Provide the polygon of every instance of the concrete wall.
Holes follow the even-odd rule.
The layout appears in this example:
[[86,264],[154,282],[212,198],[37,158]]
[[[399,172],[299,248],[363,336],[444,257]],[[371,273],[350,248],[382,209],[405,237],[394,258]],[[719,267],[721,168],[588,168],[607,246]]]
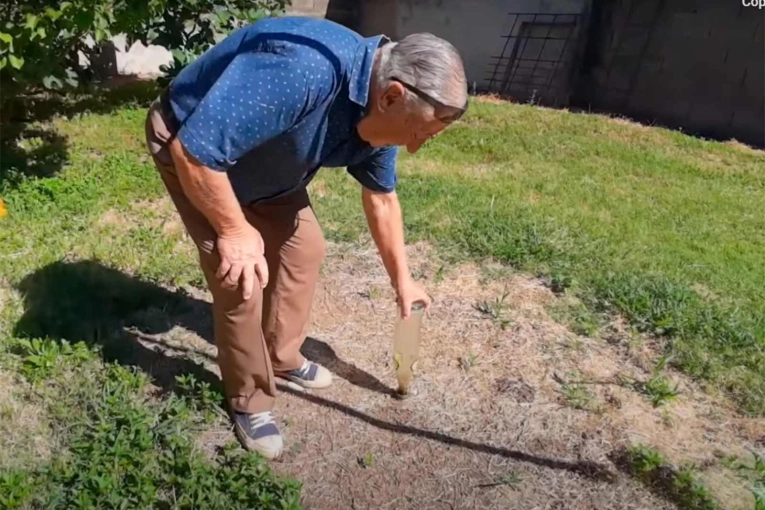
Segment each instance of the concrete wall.
[[359,2],[355,0],[291,0],[291,4],[286,11],[290,14],[317,17],[324,17],[333,21],[349,26],[355,25],[359,8]]
[[430,32],[449,41],[456,46],[463,58],[468,78],[477,91],[486,89],[492,66],[490,57],[501,55],[505,42],[504,36],[509,34],[514,20],[510,13],[580,14],[587,9],[590,0],[369,0],[361,1],[358,23],[354,28],[364,35],[383,33],[395,39],[417,32]]
[[399,4],[399,0],[379,0],[369,1],[363,0],[359,2],[359,12],[356,26],[350,26],[365,36],[371,36],[383,34],[394,39],[399,39],[399,18],[398,14]]
[[135,42],[129,48],[126,43],[126,39],[124,35],[116,35],[112,41],[115,47],[115,57],[118,74],[148,77],[155,77],[160,75],[162,66],[171,64],[173,60],[172,53],[164,47],[156,45],[145,46],[140,42]]
[[[292,0],[288,13],[293,14],[327,18],[350,27],[365,35],[385,34],[394,39],[399,39],[411,33],[425,31],[431,32],[452,42],[461,53],[471,85],[475,90],[482,91],[487,89],[488,79],[493,68],[491,57],[501,55],[506,40],[503,36],[508,35],[512,28],[514,19],[508,13],[582,13],[591,0],[345,0]],[[160,66],[172,60],[170,53],[162,47],[147,48],[137,42],[130,48],[124,47],[124,41],[120,40],[116,44],[118,66],[121,74],[158,75]]]
[[[172,64],[172,53],[163,47],[154,45],[145,46],[139,41],[127,47],[125,35],[119,34],[112,38],[113,51],[106,54],[102,62],[97,63],[109,74],[131,75],[147,78],[151,78],[161,75],[161,66]],[[358,2],[354,0],[292,0],[292,5],[286,10],[290,14],[317,17],[324,17],[348,26],[355,25],[358,14]],[[81,65],[88,65],[87,59],[81,54]]]
[[733,138],[759,145],[765,144],[765,42],[763,38],[765,15],[760,9],[743,7],[741,2],[713,0],[606,0],[602,5],[598,21],[600,25],[591,41],[590,57],[584,68],[577,102],[596,109],[616,112],[717,138]]

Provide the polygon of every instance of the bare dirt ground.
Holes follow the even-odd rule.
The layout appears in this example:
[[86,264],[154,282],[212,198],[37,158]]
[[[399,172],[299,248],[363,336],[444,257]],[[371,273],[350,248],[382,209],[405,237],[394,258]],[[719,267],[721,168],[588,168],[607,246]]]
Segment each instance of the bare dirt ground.
[[[711,397],[679,374],[670,373],[683,391],[678,400],[656,409],[646,398],[614,382],[618,375],[646,379],[657,358],[649,340],[635,338],[616,320],[597,338],[577,336],[547,314],[557,297],[538,280],[499,270],[486,280],[487,270],[474,266],[444,267],[426,246],[410,247],[412,272],[422,278],[435,303],[424,322],[420,361],[417,369],[416,396],[402,401],[391,396],[396,383],[390,358],[396,305],[375,248],[331,245],[314,304],[313,328],[304,348],[306,356],[329,367],[335,375],[335,384],[327,390],[304,392],[282,385],[276,409],[288,450],[273,466],[278,471],[301,479],[306,509],[667,509],[676,507],[622,472],[612,459],[624,447],[639,442],[656,448],[674,462],[711,466],[702,477],[726,508],[753,508],[753,501],[743,484],[727,471],[714,467],[721,454],[742,454],[765,439],[765,422],[739,416],[724,400]],[[197,334],[178,326],[161,336],[139,335],[147,347],[165,346],[166,354],[190,356],[214,370],[214,348]],[[209,450],[232,439],[232,432],[221,424],[199,437],[200,446]],[[501,317],[495,320],[478,310],[477,303],[494,301],[505,294]],[[564,397],[565,384],[584,380],[585,394]],[[194,331],[210,331],[208,324]]]

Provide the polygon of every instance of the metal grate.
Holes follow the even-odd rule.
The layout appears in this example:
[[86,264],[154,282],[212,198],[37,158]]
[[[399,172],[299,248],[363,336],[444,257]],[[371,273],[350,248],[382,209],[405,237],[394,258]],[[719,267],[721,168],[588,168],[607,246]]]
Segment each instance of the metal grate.
[[581,18],[581,14],[545,14],[537,13],[529,14],[511,13],[512,28],[508,34],[502,37],[506,39],[501,56],[492,57],[492,72],[488,79],[490,92],[520,100],[544,103],[557,103],[567,92],[568,78],[573,66],[577,48],[578,29]]
[[[636,83],[642,67],[646,60],[647,51],[655,32],[656,28],[665,12],[666,0],[659,0],[652,5],[651,2],[631,2],[618,38],[609,50],[605,53],[608,63],[604,86],[609,92],[609,97],[616,97],[620,98],[613,101],[618,108],[625,109],[629,107],[630,100],[633,95]],[[649,23],[635,21],[637,5],[645,10],[653,9]],[[615,81],[613,75],[614,69],[628,76],[626,85],[620,86]],[[636,40],[640,42],[637,53],[634,48]]]

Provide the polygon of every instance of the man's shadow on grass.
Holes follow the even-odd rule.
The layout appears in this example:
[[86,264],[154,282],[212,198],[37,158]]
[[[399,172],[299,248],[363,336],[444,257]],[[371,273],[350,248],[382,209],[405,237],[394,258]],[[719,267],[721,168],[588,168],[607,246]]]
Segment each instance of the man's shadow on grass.
[[[210,304],[179,291],[174,292],[107,267],[93,261],[59,262],[48,265],[23,279],[17,289],[23,297],[25,312],[15,326],[15,336],[27,338],[44,337],[99,346],[106,360],[139,367],[153,377],[156,385],[166,391],[173,391],[175,376],[191,370],[200,376],[198,368],[188,366],[196,363],[182,357],[169,358],[160,352],[166,349],[184,351],[183,347],[169,346],[162,342],[161,334],[179,326],[193,332],[208,342],[213,343],[212,313]],[[362,388],[384,394],[391,394],[393,390],[380,382],[377,378],[338,358],[331,346],[318,339],[309,337],[304,344],[303,352],[306,357],[325,366],[338,376]],[[200,366],[202,371],[217,382],[216,376]],[[144,347],[139,339],[152,347]]]
[[206,339],[211,337],[209,304],[178,292],[171,291],[92,261],[64,262],[58,260],[25,277],[16,287],[23,299],[24,313],[15,326],[13,335],[23,338],[46,338],[84,343],[91,347],[98,347],[106,361],[139,368],[152,377],[154,384],[164,392],[176,391],[175,376],[190,373],[214,386],[220,386],[219,378],[201,364],[182,356],[165,355],[166,346],[158,343],[146,347],[137,339],[154,338],[178,325],[195,332]]
[[[25,338],[48,338],[73,342],[82,341],[91,346],[99,346],[105,360],[138,367],[152,377],[154,383],[165,393],[179,391],[174,377],[190,373],[222,392],[220,379],[202,364],[182,355],[183,350],[163,342],[161,335],[177,326],[184,327],[212,343],[212,324],[210,304],[178,291],[171,291],[92,261],[68,262],[59,261],[48,265],[24,278],[17,287],[23,298],[24,312],[14,328],[15,336]],[[433,431],[387,422],[361,412],[341,403],[279,385],[280,390],[310,403],[331,409],[381,429],[424,438],[450,445],[499,456],[550,468],[572,471],[591,478],[611,480],[614,476],[607,467],[593,462],[573,461],[542,457],[519,451],[469,441]],[[327,343],[310,337],[304,345],[304,356],[326,366],[338,376],[367,390],[389,395],[393,392],[374,376],[339,358]]]

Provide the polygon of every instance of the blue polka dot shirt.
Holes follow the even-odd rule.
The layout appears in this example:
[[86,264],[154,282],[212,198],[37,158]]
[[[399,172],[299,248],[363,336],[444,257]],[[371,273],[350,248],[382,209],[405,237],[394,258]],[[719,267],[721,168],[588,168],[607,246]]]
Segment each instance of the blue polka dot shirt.
[[170,104],[180,124],[177,137],[190,154],[207,167],[227,174],[240,204],[250,204],[284,195],[306,186],[321,167],[344,167],[361,185],[375,191],[391,192],[396,186],[396,147],[373,148],[359,137],[356,127],[363,116],[368,100],[374,54],[379,45],[388,40],[383,36],[367,38],[329,20],[294,17],[266,18],[237,30],[185,68],[172,82],[169,89]]

